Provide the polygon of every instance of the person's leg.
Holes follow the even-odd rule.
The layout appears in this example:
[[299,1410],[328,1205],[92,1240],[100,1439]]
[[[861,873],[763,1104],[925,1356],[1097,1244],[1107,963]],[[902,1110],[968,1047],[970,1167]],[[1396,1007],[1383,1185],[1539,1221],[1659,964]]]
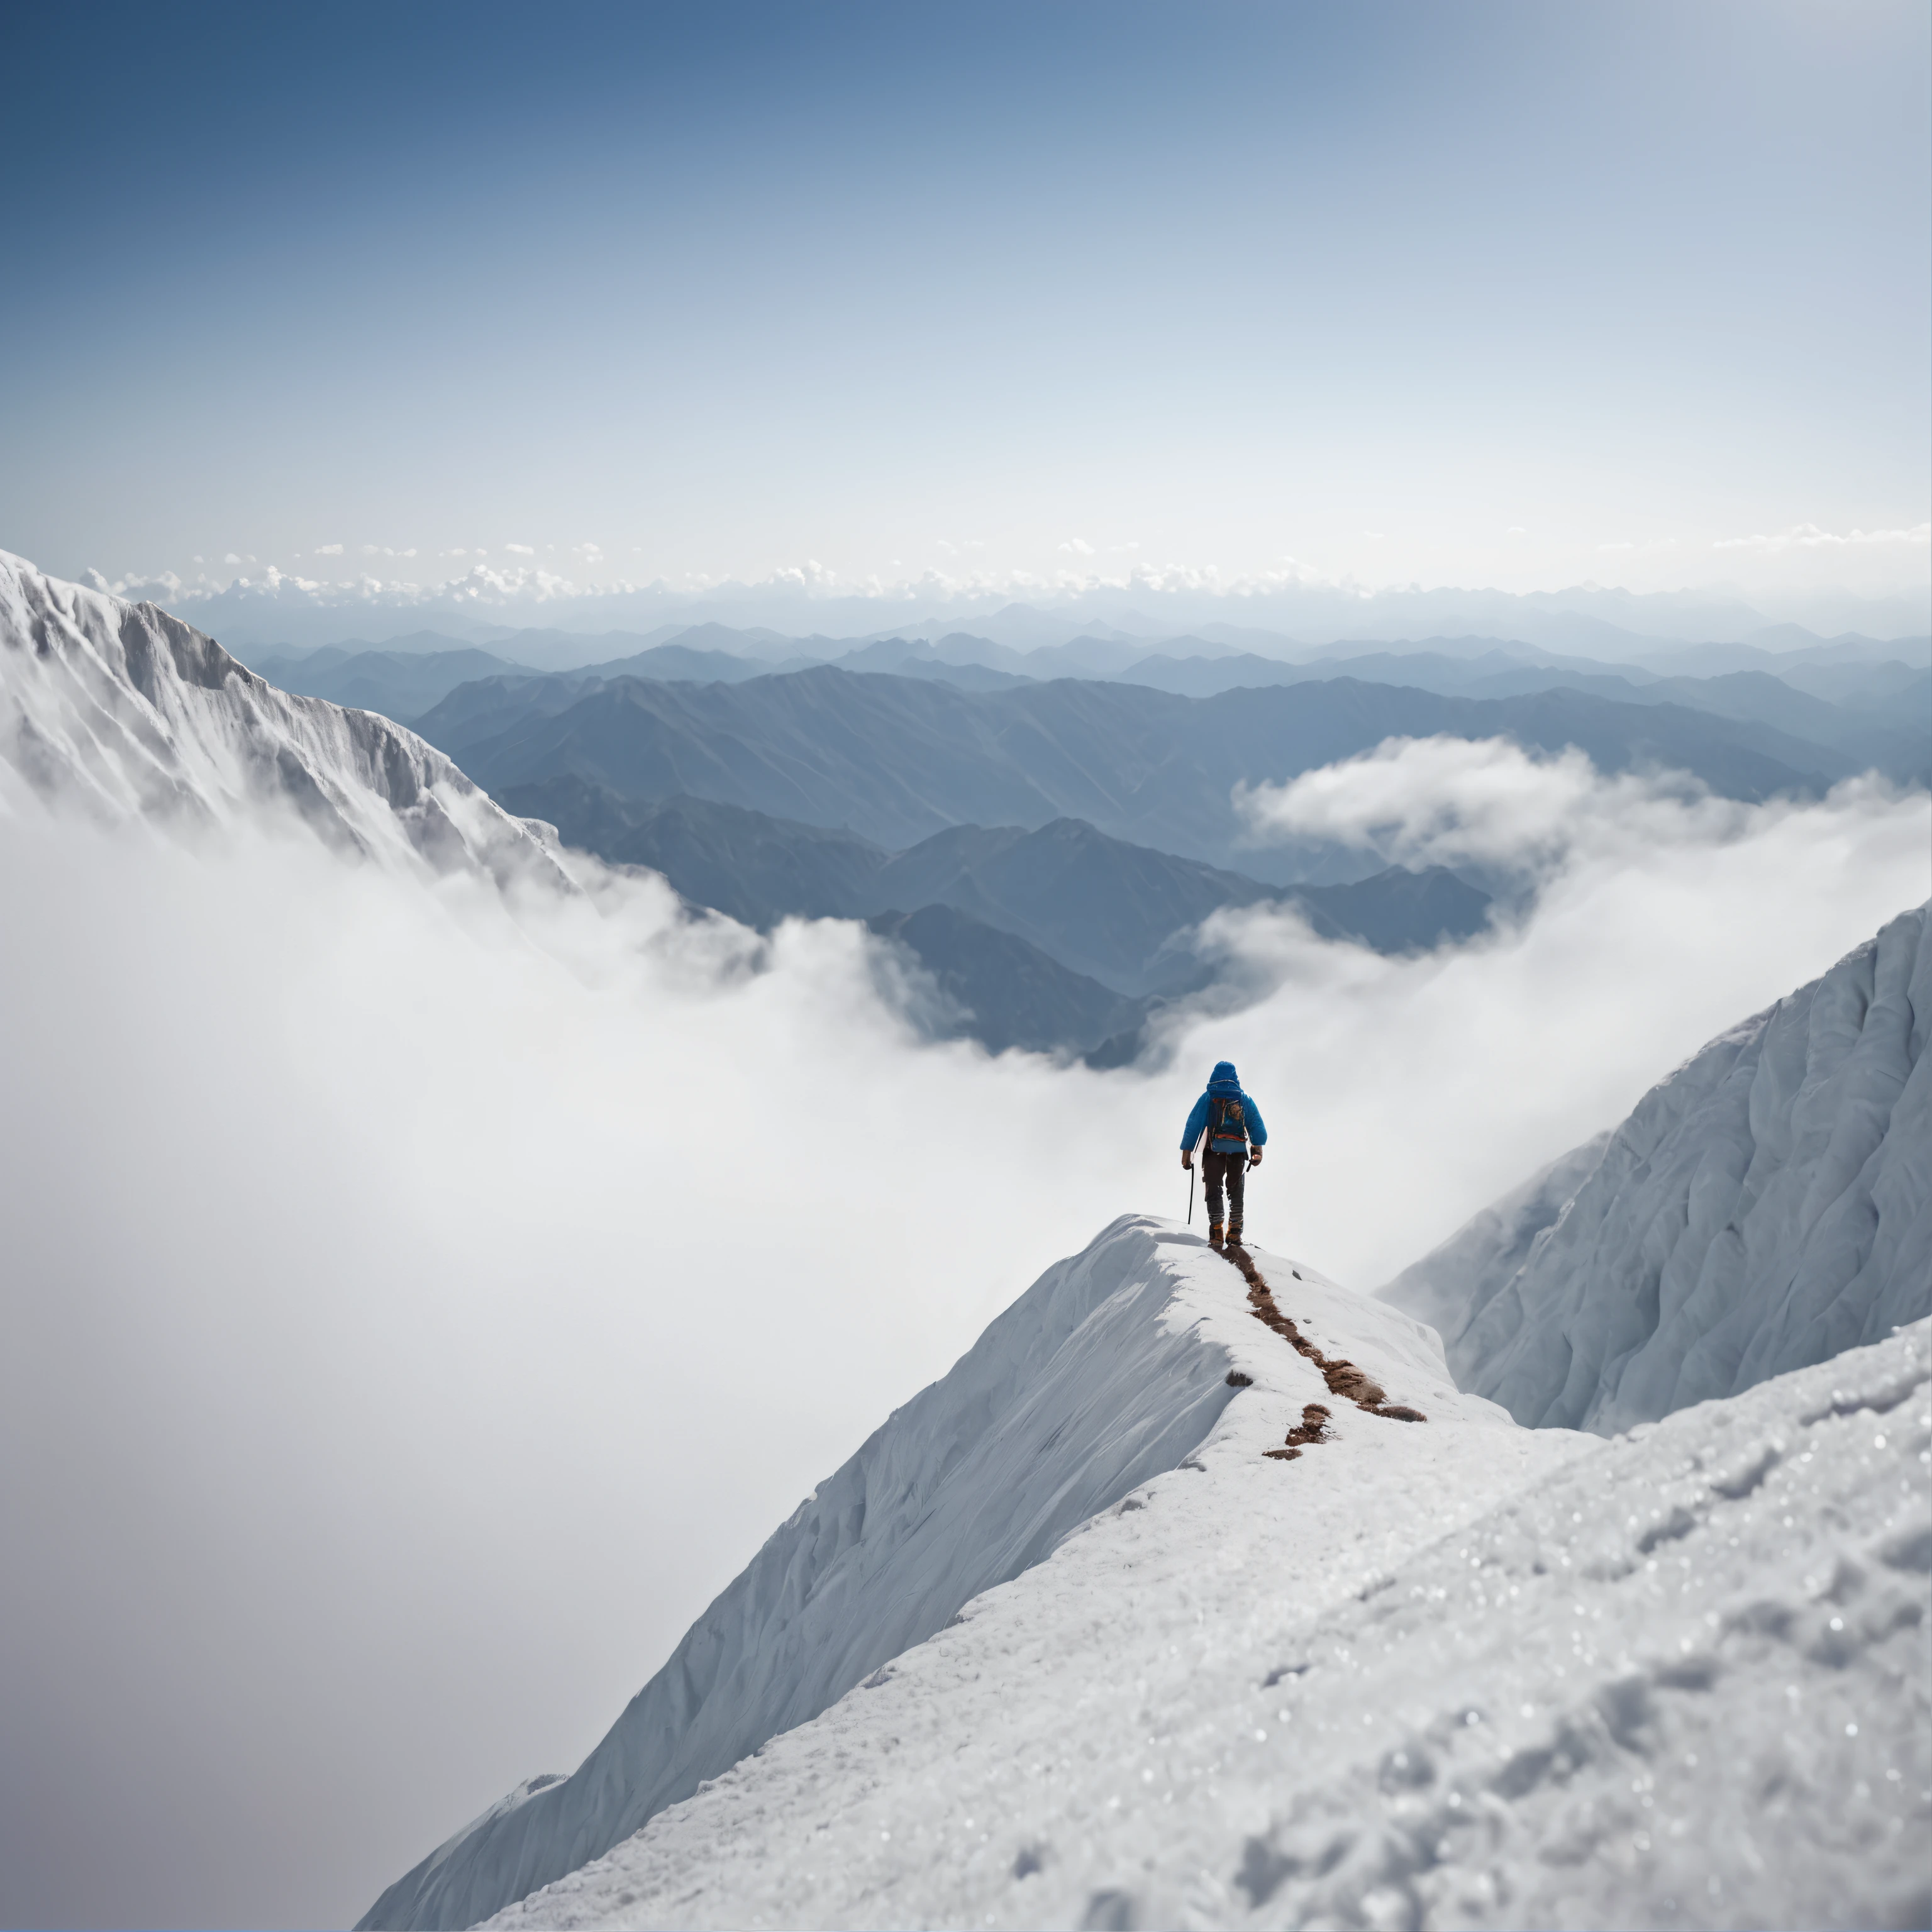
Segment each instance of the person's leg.
[[1210,1227],[1210,1242],[1221,1233],[1224,1222],[1223,1187],[1226,1170],[1226,1156],[1209,1150],[1204,1153],[1202,1161],[1205,1202]]
[[1244,1153],[1226,1156],[1228,1163],[1226,1183],[1229,1210],[1226,1238],[1231,1241],[1238,1241],[1241,1238],[1244,1219],[1246,1158]]

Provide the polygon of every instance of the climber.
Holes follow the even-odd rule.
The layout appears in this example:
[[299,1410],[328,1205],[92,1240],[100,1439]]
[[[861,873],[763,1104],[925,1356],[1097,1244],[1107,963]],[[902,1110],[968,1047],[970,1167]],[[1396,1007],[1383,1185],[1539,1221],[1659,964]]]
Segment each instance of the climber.
[[1260,1163],[1268,1132],[1257,1106],[1240,1088],[1233,1064],[1223,1060],[1215,1066],[1206,1088],[1190,1113],[1180,1144],[1183,1168],[1192,1167],[1195,1148],[1207,1132],[1203,1162],[1210,1244],[1219,1248],[1223,1242],[1222,1196],[1225,1184],[1228,1209],[1225,1237],[1229,1246],[1241,1244],[1246,1168]]

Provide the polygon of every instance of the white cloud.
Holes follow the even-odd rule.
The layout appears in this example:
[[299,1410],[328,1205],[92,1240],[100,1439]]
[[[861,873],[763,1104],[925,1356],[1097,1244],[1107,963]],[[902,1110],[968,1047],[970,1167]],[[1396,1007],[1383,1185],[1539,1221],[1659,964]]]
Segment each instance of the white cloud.
[[[1572,770],[1555,773],[1547,790],[1479,809],[1415,794],[1396,812],[1385,799],[1360,816],[1413,828],[1403,848],[1419,858],[1473,850],[1540,869],[1534,910],[1484,944],[1422,958],[1397,961],[1316,941],[1298,923],[1263,910],[1217,915],[1208,935],[1235,971],[1272,990],[1250,1011],[1184,1030],[1183,1071],[1222,1053],[1236,1060],[1266,1114],[1271,1094],[1286,1104],[1270,1144],[1269,1243],[1367,1287],[1386,1279],[1539,1164],[1622,1118],[1650,1085],[1707,1040],[1812,977],[1894,915],[1932,895],[1932,800],[1855,781],[1813,806],[1707,806],[1690,787],[1630,794],[1612,781],[1580,789]],[[1535,822],[1545,808],[1564,822],[1553,837]],[[1628,797],[1635,809],[1623,824],[1604,823]]]
[[[658,886],[593,877],[591,900],[506,918],[493,897],[458,878],[430,890],[267,837],[184,848],[0,808],[0,904],[34,945],[0,949],[0,1002],[38,1021],[12,1041],[0,1150],[11,1347],[0,1357],[0,1454],[38,1474],[8,1501],[11,1574],[53,1580],[0,1623],[0,1667],[24,1687],[9,1744],[178,1863],[231,1872],[301,1822],[316,1837],[289,1862],[322,1876],[286,1918],[332,1923],[522,1776],[574,1763],[682,1629],[804,1493],[1046,1264],[1127,1209],[1180,1214],[1180,1123],[1208,1064],[1235,1058],[1273,1129],[1249,1214],[1259,1239],[1370,1286],[1537,1164],[1610,1120],[1701,1040],[1812,974],[1928,888],[1926,802],[1850,787],[1812,808],[1707,808],[1693,787],[1620,791],[1584,767],[1430,742],[1255,795],[1255,810],[1344,837],[1543,866],[1546,890],[1526,925],[1454,956],[1386,961],[1263,912],[1221,916],[1208,940],[1265,989],[1250,1012],[1180,1023],[1177,1070],[1155,1080],[916,1045],[875,997],[880,958],[852,926],[790,926],[766,944],[717,922],[684,922]],[[693,1152],[692,1109],[732,1096],[728,1149]],[[123,998],[115,963],[139,952],[147,998]],[[237,1890],[236,1921],[268,1910]]]
[[[784,626],[783,604],[791,599],[861,598],[901,606],[966,607],[980,600],[1022,598],[1051,604],[1114,591],[1175,604],[1165,617],[1179,631],[1213,616],[1335,636],[1356,620],[1339,606],[1368,608],[1376,598],[1430,594],[1450,600],[1442,622],[1507,623],[1505,615],[1474,616],[1455,600],[1496,598],[1501,592],[1425,590],[1420,582],[1372,585],[1355,578],[1330,576],[1291,556],[1260,574],[1226,574],[1214,562],[1150,560],[1132,543],[1089,559],[1064,554],[1060,568],[1046,572],[989,567],[984,560],[986,539],[938,540],[946,565],[907,576],[896,563],[885,576],[849,574],[825,563],[784,568],[754,580],[695,570],[646,586],[673,616],[677,599],[709,592],[751,603],[767,599],[761,622]],[[610,562],[596,544],[575,545],[569,570],[536,570],[536,545],[502,546],[506,567],[478,578],[472,568],[485,551],[464,547],[433,554],[454,562],[464,574],[425,581],[398,574],[376,591],[332,582],[298,589],[298,579],[283,578],[274,595],[285,604],[300,601],[318,611],[369,606],[429,611],[441,604],[500,608],[631,596],[637,587],[605,575]],[[1789,613],[1815,628],[1864,628],[1880,634],[1900,634],[1927,620],[1908,607],[1923,597],[1899,595],[1884,614],[1862,614],[1858,600],[1836,596],[1826,617],[1810,604]],[[244,601],[268,594],[254,572],[230,584],[199,581],[182,586],[181,614],[233,635],[234,610],[200,607],[227,589]],[[1597,586],[1582,585],[1554,594],[1566,600],[1600,596]],[[1634,544],[1632,556],[1668,548],[1671,540]],[[822,628],[826,620],[799,611],[800,630]],[[383,548],[380,554],[415,561],[418,551]],[[633,622],[642,612],[612,610],[610,623]],[[1409,622],[1415,612],[1390,610],[1391,622]],[[255,562],[229,552],[230,567]],[[122,581],[156,581],[134,572]],[[881,620],[862,620],[850,628],[861,631]],[[1712,594],[1735,600],[1735,589]],[[1901,553],[1861,552],[1868,558]],[[1256,608],[1280,599],[1274,610]]]
[[[250,1860],[297,1817],[329,1822],[307,1856],[320,1889],[284,1917],[346,1924],[395,1872],[536,1762],[574,1762],[679,1634],[815,1480],[957,1354],[1040,1266],[1113,1214],[1132,1136],[1104,1130],[1066,1149],[1046,1065],[916,1048],[875,996],[867,940],[856,926],[788,929],[767,947],[729,927],[683,925],[661,888],[607,884],[600,907],[555,908],[518,932],[460,880],[434,891],[268,840],[188,851],[49,822],[0,814],[0,893],[12,919],[63,904],[60,935],[0,960],[5,1002],[59,995],[30,1046],[15,1042],[0,1141],[10,1361],[34,1376],[0,1374],[0,1451],[46,1474],[5,1505],[10,1570],[41,1581],[0,1624],[0,1669],[39,1690],[10,1708],[10,1742],[57,1782],[80,1777],[140,1836],[166,1818],[174,1860],[205,1864],[218,1833]],[[115,998],[98,943],[144,931],[143,984],[172,1008],[164,1027]],[[730,1146],[708,1158],[692,1123],[722,1092],[733,1095]],[[258,1922],[272,1901],[236,1896],[224,1917]],[[416,1743],[362,1763],[395,1726]]]
[[318,545],[314,554],[318,556],[338,556],[343,553],[344,547],[340,542]]
[[1487,865],[1538,877],[1572,862],[1580,853],[1730,840],[1790,806],[1755,807],[1718,796],[1682,772],[1600,774],[1585,753],[1573,747],[1555,756],[1526,752],[1510,740],[1389,739],[1368,753],[1306,773],[1286,784],[1246,789],[1237,801],[1257,838],[1328,840],[1375,854],[1390,864]]
[[1793,548],[1839,548],[1879,546],[1900,546],[1924,549],[1932,544],[1932,523],[1922,523],[1913,526],[1835,533],[1808,522],[1773,535],[1760,534],[1718,540],[1712,544],[1713,549],[1776,551]]
[[1058,547],[1060,551],[1084,556],[1094,554],[1094,547],[1082,539],[1076,537],[1061,542]]
[[170,570],[150,574],[134,574],[110,580],[100,570],[89,567],[82,574],[92,588],[132,601],[176,601],[186,586],[177,574]]

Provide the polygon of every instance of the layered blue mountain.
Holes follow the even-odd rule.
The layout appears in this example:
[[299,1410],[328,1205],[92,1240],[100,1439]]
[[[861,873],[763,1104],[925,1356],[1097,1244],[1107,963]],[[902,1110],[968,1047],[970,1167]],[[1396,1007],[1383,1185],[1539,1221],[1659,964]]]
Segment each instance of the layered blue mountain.
[[1490,909],[1486,896],[1442,867],[1415,874],[1396,868],[1352,884],[1287,889],[1112,838],[1079,820],[1058,820],[1041,828],[958,826],[896,855],[857,836],[688,796],[635,802],[572,776],[504,790],[499,801],[518,814],[555,824],[568,845],[661,872],[686,899],[766,930],[787,916],[858,917],[908,946],[958,1010],[939,1017],[935,1031],[967,1031],[997,1051],[1008,1045],[1088,1052],[1111,1040],[1136,1040],[1152,1005],[1204,984],[1210,974],[1186,939],[1191,929],[1220,908],[1288,901],[1323,937],[1359,940],[1388,953],[1426,949],[1480,932]]
[[[873,638],[830,664],[802,662],[836,646],[712,626],[579,643],[638,648],[601,662],[545,672],[428,633],[386,650],[328,648],[271,666],[280,682],[416,723],[518,813],[555,823],[570,844],[662,872],[686,898],[764,928],[789,914],[864,918],[906,946],[946,994],[950,1025],[986,1041],[1120,1055],[1138,1052],[1151,1004],[1200,989],[1209,976],[1190,935],[1211,912],[1292,896],[1316,932],[1397,952],[1469,936],[1486,922],[1487,898],[1452,873],[1358,874],[1360,857],[1340,849],[1259,850],[1246,844],[1234,796],[1240,784],[1285,778],[1400,735],[1507,736],[1544,752],[1577,745],[1607,771],[1654,764],[1688,770],[1734,797],[1810,792],[1871,766],[1907,782],[1932,781],[1932,718],[1918,718],[1924,674],[1901,662],[1838,652],[1813,670],[1861,680],[1840,706],[1753,667],[1694,678],[1471,637],[1438,638],[1420,650],[1350,644],[1300,665],[1244,652],[1237,642],[1181,638],[1150,656],[1127,638],[1094,635],[1024,650],[968,634]],[[567,647],[561,635],[526,632],[504,642],[541,663]]]
[[[723,650],[680,641],[656,644],[616,658],[556,672],[532,667],[476,646],[423,633],[383,648],[329,646],[297,654],[252,654],[252,668],[281,688],[376,712],[406,724],[439,704],[460,687],[485,680],[500,680],[509,688],[555,680],[554,690],[584,696],[614,676],[632,676],[682,682],[734,682],[767,674],[772,667]],[[584,638],[579,650],[612,640]]]
[[319,698],[344,706],[374,712],[405,724],[466,682],[497,676],[533,676],[525,668],[488,650],[436,637],[398,640],[402,647],[351,649],[336,646],[290,656],[250,653],[252,669],[284,691]]
[[572,776],[505,788],[498,798],[510,811],[556,825],[566,843],[614,862],[643,865],[663,874],[684,897],[765,930],[785,916],[862,917],[941,904],[1029,942],[1072,968],[1127,994],[1171,992],[1195,975],[1197,962],[1174,949],[1174,939],[1219,909],[1269,902],[1294,903],[1324,938],[1358,940],[1388,953],[1423,950],[1480,932],[1490,912],[1487,896],[1442,867],[1417,874],[1397,867],[1350,884],[1286,888],[1110,837],[1080,820],[1062,819],[1040,827],[954,826],[897,854],[855,835],[687,796],[636,802]]
[[1479,653],[1419,648],[1326,656],[1292,664],[1246,653],[1214,658],[1150,656],[1118,674],[1123,680],[1197,698],[1255,686],[1303,685],[1343,676],[1471,698],[1508,698],[1561,688],[1624,704],[1672,704],[1769,728],[1813,747],[1827,748],[1904,783],[1926,783],[1932,772],[1932,674],[1896,662],[1880,665],[1792,668],[1784,676],[1752,668],[1704,676],[1664,675],[1645,667],[1547,656],[1532,661],[1506,644],[1466,639],[1435,643],[1488,646]]
[[1196,700],[1125,683],[1066,680],[976,694],[935,680],[852,674],[823,666],[726,686],[616,679],[582,696],[553,688],[556,680],[463,688],[418,721],[416,728],[494,792],[568,774],[638,800],[689,794],[825,827],[844,827],[889,848],[904,848],[953,824],[1042,825],[1058,818],[1081,818],[1114,836],[1216,865],[1267,861],[1246,846],[1232,796],[1238,784],[1280,780],[1370,748],[1390,736],[1505,736],[1552,753],[1574,744],[1610,772],[1652,764],[1690,771],[1721,794],[1746,800],[1815,791],[1863,767],[1856,759],[1765,727],[1667,704],[1619,704],[1561,689],[1505,700],[1472,700],[1347,678],[1287,687],[1245,689]]
[[491,638],[491,648],[427,631],[376,647],[357,643],[300,652],[250,652],[254,668],[280,686],[412,723],[464,683],[500,676],[513,688],[546,678],[562,681],[525,695],[527,704],[553,711],[626,675],[674,682],[735,682],[828,662],[839,669],[937,680],[978,692],[1070,677],[1133,683],[1198,698],[1237,689],[1324,682],[1342,676],[1466,698],[1503,698],[1562,688],[1619,703],[1671,704],[1772,728],[1813,746],[1834,750],[1904,783],[1924,782],[1932,770],[1932,673],[1924,668],[1925,640],[1846,640],[1778,653],[1744,646],[1708,646],[1644,661],[1615,662],[1557,652],[1504,638],[1448,635],[1395,645],[1352,643],[1284,658],[1193,634],[1165,639],[1150,649],[1136,640],[1084,634],[1064,644],[1022,650],[968,632],[928,637],[889,634],[853,646],[822,637],[796,638],[710,623],[592,637],[530,629]]
[[924,1016],[927,1032],[937,1037],[972,1036],[995,1052],[1014,1048],[1099,1054],[1115,1041],[1124,1042],[1106,1064],[1137,1058],[1151,1001],[1126,997],[1090,976],[1072,971],[1036,946],[950,906],[935,902],[910,914],[894,910],[872,916],[867,922],[874,933],[901,944],[929,975],[943,999],[939,1010]]

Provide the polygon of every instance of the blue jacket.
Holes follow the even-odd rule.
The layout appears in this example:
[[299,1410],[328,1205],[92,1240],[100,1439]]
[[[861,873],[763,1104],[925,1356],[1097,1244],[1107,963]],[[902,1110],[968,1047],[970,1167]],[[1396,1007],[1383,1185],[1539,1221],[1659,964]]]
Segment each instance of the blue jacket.
[[1189,1116],[1180,1144],[1183,1150],[1192,1149],[1208,1125],[1214,1100],[1222,1098],[1238,1099],[1242,1105],[1246,1130],[1246,1140],[1219,1136],[1210,1144],[1212,1150],[1224,1152],[1245,1151],[1248,1140],[1257,1146],[1264,1144],[1268,1135],[1257,1105],[1240,1088],[1233,1064],[1223,1061],[1215,1065],[1206,1090],[1196,1102]]

